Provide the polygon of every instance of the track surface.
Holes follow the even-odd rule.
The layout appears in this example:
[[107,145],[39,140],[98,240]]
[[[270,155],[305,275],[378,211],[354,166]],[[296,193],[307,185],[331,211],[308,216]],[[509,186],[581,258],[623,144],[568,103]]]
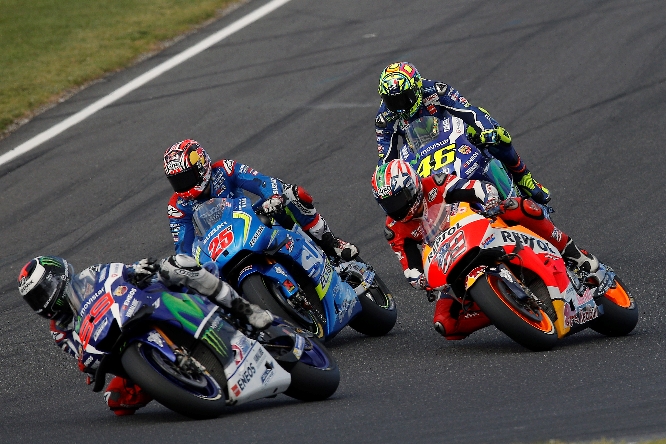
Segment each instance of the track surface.
[[[665,216],[666,4],[662,1],[418,1],[295,1],[157,79],[0,170],[0,255],[0,381],[0,439],[4,442],[62,440],[77,442],[342,442],[536,442],[548,440],[637,439],[666,435],[666,383],[664,377],[663,271],[666,239]],[[80,269],[90,264],[168,255],[172,250],[165,210],[170,191],[161,169],[161,154],[172,142],[196,137],[214,158],[229,157],[308,188],[336,233],[357,243],[394,291],[399,308],[399,323],[389,336],[377,340],[346,331],[329,344],[340,365],[343,382],[329,401],[305,404],[283,396],[235,408],[216,421],[192,422],[154,403],[132,417],[116,418],[107,410],[100,395],[91,392],[72,361],[52,345],[46,325],[20,299],[14,283],[20,267],[37,253],[66,256]],[[455,344],[437,336],[431,325],[433,306],[404,282],[398,264],[382,236],[382,213],[372,199],[369,182],[377,158],[372,124],[379,100],[375,90],[379,73],[388,62],[405,59],[414,62],[424,76],[453,84],[473,103],[484,107],[512,133],[517,149],[537,177],[553,191],[556,223],[619,272],[641,306],[640,324],[629,338],[609,339],[592,332],[579,333],[548,353],[529,353],[491,327]],[[33,120],[0,144],[2,154],[263,3],[253,0],[214,24],[139,65],[108,78]]]

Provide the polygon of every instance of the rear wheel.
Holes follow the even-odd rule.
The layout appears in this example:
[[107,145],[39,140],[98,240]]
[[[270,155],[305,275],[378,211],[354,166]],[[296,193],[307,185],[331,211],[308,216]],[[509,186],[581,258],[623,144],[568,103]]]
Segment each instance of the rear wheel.
[[614,284],[602,297],[594,299],[596,303],[603,306],[603,315],[596,319],[590,324],[590,328],[602,334],[609,336],[623,336],[629,334],[635,327],[638,321],[638,312],[637,305],[622,281],[616,276]]
[[[171,361],[157,349],[139,342],[130,345],[121,357],[122,365],[130,379],[137,384],[164,406],[180,414],[196,419],[216,418],[225,410],[226,397],[223,389],[226,385],[226,380],[218,382],[212,375],[201,366],[192,365],[188,366],[179,365]],[[220,362],[215,363],[221,367]]]
[[558,338],[553,322],[546,312],[535,303],[521,301],[499,277],[492,275],[486,275],[485,278],[479,278],[469,290],[472,298],[498,329],[518,343],[533,351],[543,351],[551,349],[556,343]]
[[243,296],[248,301],[268,310],[275,315],[287,320],[297,325],[306,329],[319,338],[323,338],[325,333],[324,328],[325,321],[322,314],[316,308],[308,309],[301,307],[293,307],[281,294],[278,286],[270,281],[265,281],[261,275],[257,274],[253,274],[244,279],[241,285]]

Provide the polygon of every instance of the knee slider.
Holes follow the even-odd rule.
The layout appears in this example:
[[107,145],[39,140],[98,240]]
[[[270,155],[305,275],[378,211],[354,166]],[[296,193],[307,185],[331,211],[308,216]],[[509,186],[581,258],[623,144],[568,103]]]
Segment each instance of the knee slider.
[[294,202],[298,206],[310,210],[314,208],[312,196],[306,191],[303,188],[296,185],[286,184],[284,189],[284,193],[290,201]]
[[311,195],[305,190],[302,187],[294,186],[295,190],[295,194],[300,202],[307,207],[311,208],[315,207],[313,205],[313,199]]
[[521,199],[521,209],[524,214],[529,217],[538,220],[544,219],[544,213],[542,208],[535,202],[531,199]]

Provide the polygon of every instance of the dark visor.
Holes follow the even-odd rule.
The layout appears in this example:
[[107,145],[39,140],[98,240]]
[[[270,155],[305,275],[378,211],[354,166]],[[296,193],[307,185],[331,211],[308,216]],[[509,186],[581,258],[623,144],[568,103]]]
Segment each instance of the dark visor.
[[409,90],[396,95],[391,95],[383,94],[382,98],[388,109],[394,112],[403,111],[403,112],[408,111],[413,107],[417,100],[416,96],[413,90]]
[[61,288],[65,283],[64,279],[55,277],[52,279],[44,279],[27,294],[23,298],[34,311],[38,312],[46,308],[48,303],[53,303],[52,299],[57,292],[61,291]]
[[198,185],[200,180],[197,168],[193,167],[182,172],[172,175],[167,175],[168,179],[172,186],[175,192],[179,193],[188,191]]
[[410,210],[417,198],[417,194],[408,189],[404,189],[397,193],[387,198],[383,198],[378,202],[388,216],[397,221],[404,219],[408,214]]

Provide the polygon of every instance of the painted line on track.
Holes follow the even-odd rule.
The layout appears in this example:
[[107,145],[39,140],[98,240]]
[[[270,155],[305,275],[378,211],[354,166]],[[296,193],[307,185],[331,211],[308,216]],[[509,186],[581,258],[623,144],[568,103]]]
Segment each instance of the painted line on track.
[[229,36],[241,30],[292,0],[273,0],[234,22],[198,43],[143,74],[66,119],[23,143],[0,156],[0,165],[7,163],[26,153],[94,114],[95,113],[166,72],[207,49]]

